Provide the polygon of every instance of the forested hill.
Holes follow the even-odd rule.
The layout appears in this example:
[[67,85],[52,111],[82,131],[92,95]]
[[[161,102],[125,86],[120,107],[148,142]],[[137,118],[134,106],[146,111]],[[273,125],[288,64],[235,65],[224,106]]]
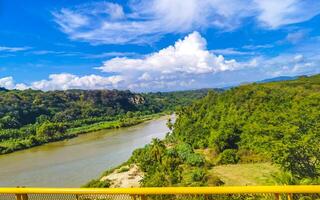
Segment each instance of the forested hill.
[[214,170],[213,166],[228,164],[270,162],[280,167],[284,173],[278,181],[287,184],[302,184],[319,183],[320,165],[320,75],[309,77],[303,77],[289,81],[244,85],[221,92],[211,92],[204,98],[178,111],[178,115],[172,133],[168,135],[165,141],[154,140],[150,145],[135,151],[130,161],[139,165],[145,174],[142,185],[147,186],[192,185],[218,185],[223,184],[218,178],[213,176]]
[[133,93],[129,91],[107,90],[78,90],[54,91],[42,92],[44,91],[26,90],[22,91],[16,90],[8,90],[2,89],[0,92],[0,128],[4,129],[9,128],[18,128],[25,125],[34,123],[47,119],[51,121],[59,122],[97,117],[108,116],[110,117],[125,114],[129,111],[134,112],[140,112],[140,114],[150,114],[168,110],[172,111],[177,106],[186,105],[190,103],[194,100],[202,97],[206,95],[209,90],[200,90],[162,93]]
[[7,90],[0,87],[0,154],[30,147],[52,141],[54,141],[74,136],[79,133],[86,132],[108,128],[126,126],[135,124],[145,120],[145,116],[167,111],[173,111],[179,106],[184,106],[189,104],[193,101],[206,95],[209,90],[199,90],[161,93],[133,93],[129,91],[107,90],[80,90],[50,91],[46,92],[33,90],[26,90],[22,91],[16,90]]

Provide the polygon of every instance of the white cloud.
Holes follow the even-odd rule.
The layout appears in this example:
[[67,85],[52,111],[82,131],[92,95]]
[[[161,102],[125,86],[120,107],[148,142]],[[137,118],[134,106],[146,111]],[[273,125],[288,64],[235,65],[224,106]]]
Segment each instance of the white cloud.
[[70,56],[75,56],[80,57],[78,56],[83,56],[83,53],[77,52],[73,52],[61,51],[45,50],[34,50],[36,51],[31,51],[27,53],[30,54],[41,56],[46,55],[57,56],[61,56],[65,57]]
[[33,82],[29,85],[21,83],[16,84],[12,76],[0,78],[0,86],[9,89],[13,89],[24,90],[29,88],[39,90],[45,90],[43,91],[52,90],[56,90],[79,89],[110,89],[117,88],[118,86],[124,79],[120,76],[112,76],[106,77],[95,75],[76,76],[76,75],[66,73],[54,74],[49,75],[49,80],[42,80]]
[[87,54],[83,57],[86,58],[94,58],[92,59],[99,58],[113,57],[126,56],[131,56],[138,55],[137,53],[133,52],[105,52],[107,53],[95,54]]
[[305,30],[300,30],[295,32],[289,33],[286,37],[286,41],[291,43],[295,44],[299,42],[305,38],[307,34],[307,31]]
[[320,2],[312,0],[301,1],[295,0],[270,0],[266,1],[260,0],[176,0],[132,0],[125,12],[121,5],[107,2],[102,2],[87,4],[71,8],[66,8],[53,12],[55,22],[59,25],[60,29],[72,39],[85,41],[96,44],[151,43],[159,39],[163,35],[169,33],[184,33],[196,30],[200,30],[212,27],[223,30],[232,30],[240,26],[245,19],[250,20],[254,19],[260,24],[267,28],[278,28],[285,25],[297,23],[305,21],[320,13]]
[[138,72],[147,72],[155,73],[170,74],[174,73],[185,74],[194,74],[211,73],[219,71],[232,70],[236,69],[238,66],[235,60],[225,60],[223,56],[217,56],[206,49],[206,40],[200,36],[199,32],[193,32],[187,36],[182,40],[178,40],[174,45],[163,49],[156,53],[150,54],[140,59],[134,59],[123,57],[119,58],[119,57],[104,62],[103,66],[98,68],[105,72],[118,72],[122,73],[131,71]]
[[188,85],[193,77],[198,77],[224,71],[230,71],[240,69],[243,67],[242,63],[238,63],[234,60],[225,60],[222,55],[216,55],[206,49],[206,41],[198,32],[194,32],[186,36],[183,40],[179,40],[173,45],[165,48],[157,52],[147,55],[142,58],[135,59],[124,57],[118,57],[105,61],[101,67],[97,68],[104,72],[113,73],[117,73],[124,77],[125,77],[126,83],[131,89],[137,89],[139,90],[147,85],[152,88],[165,88],[172,87],[172,84],[176,84],[182,86]]
[[14,89],[15,87],[15,86],[14,82],[13,77],[9,76],[11,77],[6,77],[0,78],[0,87],[3,87],[9,89]]
[[244,51],[240,51],[233,48],[228,48],[224,49],[215,49],[210,51],[216,54],[229,55],[253,55],[254,53],[255,52]]
[[294,58],[294,61],[298,62],[302,62],[304,60],[304,56],[301,54],[297,54],[299,55],[294,56],[293,60]]
[[52,74],[49,76],[49,80],[43,80],[34,82],[29,86],[27,86],[34,89],[47,90],[57,90],[78,89],[108,89],[117,87],[117,83],[118,85],[123,80],[121,76],[114,76],[106,77],[95,75],[78,76],[71,74],[65,73],[61,73],[63,74]]
[[320,13],[320,2],[312,0],[303,0],[305,1],[297,0],[254,0],[257,6],[260,13],[257,18],[266,26],[272,28],[277,28],[284,25],[293,24],[305,21],[310,19]]
[[307,58],[302,54],[296,54],[292,53],[294,54],[281,54],[277,56],[273,57],[262,57],[256,58],[256,63],[259,68],[263,73],[266,76],[275,76],[286,75],[290,76],[301,75],[315,74],[320,72],[320,70],[318,66],[320,65],[320,59],[316,59]]
[[0,46],[0,53],[1,51],[4,52],[14,52],[25,51],[31,49],[30,47],[14,47]]
[[252,50],[262,49],[266,49],[274,47],[274,45],[270,44],[264,44],[260,45],[245,45],[241,48],[245,49]]

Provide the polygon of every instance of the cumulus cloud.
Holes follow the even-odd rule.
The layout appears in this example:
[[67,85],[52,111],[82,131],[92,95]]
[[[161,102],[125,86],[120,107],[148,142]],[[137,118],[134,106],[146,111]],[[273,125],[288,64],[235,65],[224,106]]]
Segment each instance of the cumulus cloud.
[[297,0],[282,0],[284,1],[272,0],[265,1],[257,0],[176,0],[131,0],[125,12],[122,6],[115,3],[105,2],[89,3],[70,8],[63,8],[53,12],[54,19],[64,33],[68,34],[71,39],[85,41],[96,44],[151,43],[159,39],[163,35],[169,33],[184,33],[196,30],[200,30],[212,27],[224,30],[232,30],[240,26],[245,19],[253,19],[261,26],[274,29],[285,25],[297,23],[308,20],[320,12],[320,2],[312,0],[301,1]]
[[29,87],[34,89],[47,90],[57,90],[78,89],[107,89],[116,88],[119,83],[123,80],[121,76],[114,76],[106,77],[95,75],[78,76],[71,74],[65,73],[61,73],[63,74],[52,74],[49,76],[49,80],[44,80],[33,82]]
[[181,40],[179,40],[173,45],[163,49],[158,52],[147,55],[142,58],[135,59],[124,57],[118,57],[105,61],[102,66],[98,68],[104,72],[109,72],[117,73],[125,77],[130,88],[137,89],[136,87],[142,87],[148,84],[152,87],[169,87],[173,84],[187,85],[194,82],[193,77],[210,74],[218,72],[240,69],[243,65],[235,61],[237,60],[227,60],[221,55],[218,56],[206,49],[206,40],[197,32],[193,32]]
[[52,90],[56,90],[79,89],[110,89],[117,88],[118,86],[124,79],[120,76],[112,76],[106,77],[95,75],[78,76],[71,74],[65,73],[60,74],[53,74],[49,75],[49,79],[42,80],[33,82],[29,85],[21,83],[15,83],[13,77],[8,77],[0,78],[0,86],[9,89],[13,89],[24,90],[29,88],[39,90],[45,90],[43,91]]
[[3,77],[5,78],[0,78],[0,87],[3,87],[9,89],[13,89],[15,87],[13,77]]
[[24,84],[15,84],[13,77],[9,76],[10,77],[6,77],[0,78],[0,87],[2,87],[8,89],[17,89],[22,90],[27,89],[27,86]]
[[206,40],[197,32],[193,32],[187,36],[182,40],[178,40],[174,45],[163,49],[156,53],[151,54],[139,59],[132,59],[124,57],[118,57],[104,62],[103,66],[98,68],[105,72],[120,72],[120,73],[132,71],[137,72],[147,72],[154,73],[171,74],[175,73],[184,74],[195,74],[210,73],[219,71],[232,70],[238,66],[235,60],[225,60],[223,56],[217,56],[206,49]]

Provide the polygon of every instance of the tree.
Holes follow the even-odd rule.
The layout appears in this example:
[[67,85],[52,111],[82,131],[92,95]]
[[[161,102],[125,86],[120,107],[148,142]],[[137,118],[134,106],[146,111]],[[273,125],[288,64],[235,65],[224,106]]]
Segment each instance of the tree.
[[161,163],[162,161],[162,155],[165,151],[165,147],[166,148],[164,144],[161,140],[157,138],[153,138],[151,144],[151,149],[150,151],[152,156],[155,160],[157,162]]
[[273,151],[273,156],[272,154],[273,161],[281,166],[281,168],[292,173],[293,176],[299,178],[317,178],[320,174],[320,141],[319,137],[312,137],[308,136],[303,139],[299,140],[300,141],[290,140],[291,139],[281,141],[281,143],[276,145]]
[[50,117],[46,115],[40,115],[40,116],[36,118],[36,122],[39,124],[41,124],[50,120]]
[[48,138],[48,139],[52,138],[56,135],[65,133],[66,131],[66,127],[61,123],[60,123],[45,122],[38,127],[37,126],[36,132],[37,136],[41,138]]
[[20,126],[20,124],[17,118],[13,116],[9,115],[7,115],[3,117],[0,120],[0,128],[5,128],[3,129],[10,128],[14,128]]

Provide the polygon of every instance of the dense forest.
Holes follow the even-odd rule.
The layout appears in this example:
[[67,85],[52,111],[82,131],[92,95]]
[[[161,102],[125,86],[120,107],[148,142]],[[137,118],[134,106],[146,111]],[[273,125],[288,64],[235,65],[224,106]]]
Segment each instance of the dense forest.
[[[274,179],[279,184],[320,184],[320,75],[309,77],[300,77],[295,80],[267,83],[242,85],[222,92],[210,91],[208,95],[189,106],[184,107],[178,110],[175,124],[168,120],[168,125],[172,130],[163,141],[155,139],[143,148],[135,150],[128,163],[136,163],[145,174],[141,184],[145,186],[173,186],[222,185],[223,183],[220,179],[209,172],[213,166],[228,164],[270,162],[281,170],[280,174],[275,175]],[[91,181],[93,185],[108,185],[104,183]]]
[[184,106],[190,104],[193,100],[198,99],[206,95],[209,90],[201,90],[174,92],[154,93],[133,93],[129,91],[107,90],[81,90],[51,91],[45,92],[41,91],[29,90],[20,91],[18,90],[7,90],[0,87],[0,153],[6,153],[38,145],[44,143],[63,139],[73,137],[80,133],[87,132],[107,128],[121,127],[135,124],[150,118],[153,115],[164,112],[172,112],[179,106]]

